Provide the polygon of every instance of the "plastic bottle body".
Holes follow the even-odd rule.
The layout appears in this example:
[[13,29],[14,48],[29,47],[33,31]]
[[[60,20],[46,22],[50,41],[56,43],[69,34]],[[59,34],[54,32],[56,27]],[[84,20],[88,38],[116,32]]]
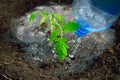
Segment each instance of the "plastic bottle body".
[[79,24],[79,28],[78,29],[75,33],[77,35],[81,37],[82,37],[88,33],[91,32],[99,32],[107,29],[113,25],[117,19],[118,19],[119,15],[113,15],[106,12],[102,10],[97,7],[96,8],[93,4],[92,6],[91,0],[74,0],[73,5],[73,14],[74,18],[77,22]]

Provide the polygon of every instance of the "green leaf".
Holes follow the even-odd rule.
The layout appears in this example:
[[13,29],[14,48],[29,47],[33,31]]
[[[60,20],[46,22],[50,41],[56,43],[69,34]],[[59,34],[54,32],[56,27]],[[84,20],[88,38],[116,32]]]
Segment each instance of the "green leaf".
[[62,43],[62,46],[63,44],[65,48],[69,48],[68,44],[66,44],[67,40],[67,38],[60,38],[60,39]]
[[45,10],[40,13],[42,16],[48,16],[50,14]]
[[60,38],[60,39],[62,42],[66,42],[67,40],[67,38]]
[[53,22],[49,23],[49,25],[50,27],[55,26],[57,26],[57,24]]
[[40,24],[43,24],[48,18],[48,16],[43,16],[40,21]]
[[65,19],[59,14],[54,14],[54,17],[60,22],[61,22]]
[[51,33],[50,38],[49,42],[50,41],[51,42],[55,41],[57,37],[60,33],[60,31],[59,30],[55,30]]
[[67,44],[64,42],[65,40],[61,38],[60,37],[54,45],[55,49],[55,51],[56,53],[61,60],[64,60],[65,58],[68,54],[67,49],[69,48]]
[[65,24],[63,27],[63,31],[66,32],[73,32],[78,29],[78,24],[75,22],[70,22],[70,21],[66,23]]
[[69,48],[68,44],[66,44],[65,42],[63,43],[64,47],[68,49]]
[[36,16],[37,16],[42,12],[39,11],[35,11],[37,12],[33,12],[30,16],[29,20],[32,21],[34,20]]

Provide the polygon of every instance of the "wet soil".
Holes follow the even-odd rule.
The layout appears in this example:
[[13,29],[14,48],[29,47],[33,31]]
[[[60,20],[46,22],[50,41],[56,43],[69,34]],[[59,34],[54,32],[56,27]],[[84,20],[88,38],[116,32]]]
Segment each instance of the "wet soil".
[[0,80],[120,80],[120,21],[119,19],[113,27],[116,31],[116,38],[115,45],[112,47],[111,47],[104,51],[104,53],[98,57],[90,67],[90,68],[85,71],[84,73],[71,75],[67,76],[60,76],[56,77],[52,75],[51,74],[55,67],[53,64],[49,63],[40,68],[36,66],[32,62],[28,62],[25,57],[24,54],[18,49],[20,48],[18,44],[15,44],[8,40],[9,39],[5,37],[6,32],[10,29],[12,28],[11,24],[11,19],[14,18],[18,18],[23,15],[27,12],[32,10],[35,7],[39,5],[43,5],[48,4],[46,5],[53,4],[71,4],[72,0],[46,0],[42,1],[38,0],[0,0]]

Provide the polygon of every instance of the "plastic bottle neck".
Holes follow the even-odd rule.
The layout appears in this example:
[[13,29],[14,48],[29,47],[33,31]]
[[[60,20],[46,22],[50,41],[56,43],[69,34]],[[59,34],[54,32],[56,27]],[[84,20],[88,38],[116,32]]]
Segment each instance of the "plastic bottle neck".
[[97,28],[92,28],[89,24],[81,19],[79,19],[75,22],[77,22],[79,26],[78,25],[78,29],[74,32],[76,36],[81,37],[83,37],[87,35],[88,33],[93,32],[99,32],[107,29],[111,26],[98,28],[96,29]]
[[81,37],[83,37],[87,35],[90,31],[89,31],[85,29],[91,26],[82,20],[80,19],[78,19],[77,22],[79,26],[77,30],[74,32],[76,36]]

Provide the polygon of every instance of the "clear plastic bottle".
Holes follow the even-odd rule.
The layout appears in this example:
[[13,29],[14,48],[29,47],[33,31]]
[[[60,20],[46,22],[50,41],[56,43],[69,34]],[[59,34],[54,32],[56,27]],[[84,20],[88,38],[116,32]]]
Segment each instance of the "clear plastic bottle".
[[79,25],[78,31],[77,29],[75,32],[75,34],[80,37],[82,37],[86,35],[87,33],[92,32],[99,32],[107,29],[113,25],[115,23],[119,16],[120,8],[120,0],[115,0],[119,2],[116,2],[112,7],[112,4],[113,0],[108,0],[111,1],[111,4],[107,5],[107,1],[106,3],[105,0],[103,3],[102,0],[97,0],[99,1],[95,0],[74,0],[73,3],[73,7],[72,5],[73,10],[73,14],[74,18]]

